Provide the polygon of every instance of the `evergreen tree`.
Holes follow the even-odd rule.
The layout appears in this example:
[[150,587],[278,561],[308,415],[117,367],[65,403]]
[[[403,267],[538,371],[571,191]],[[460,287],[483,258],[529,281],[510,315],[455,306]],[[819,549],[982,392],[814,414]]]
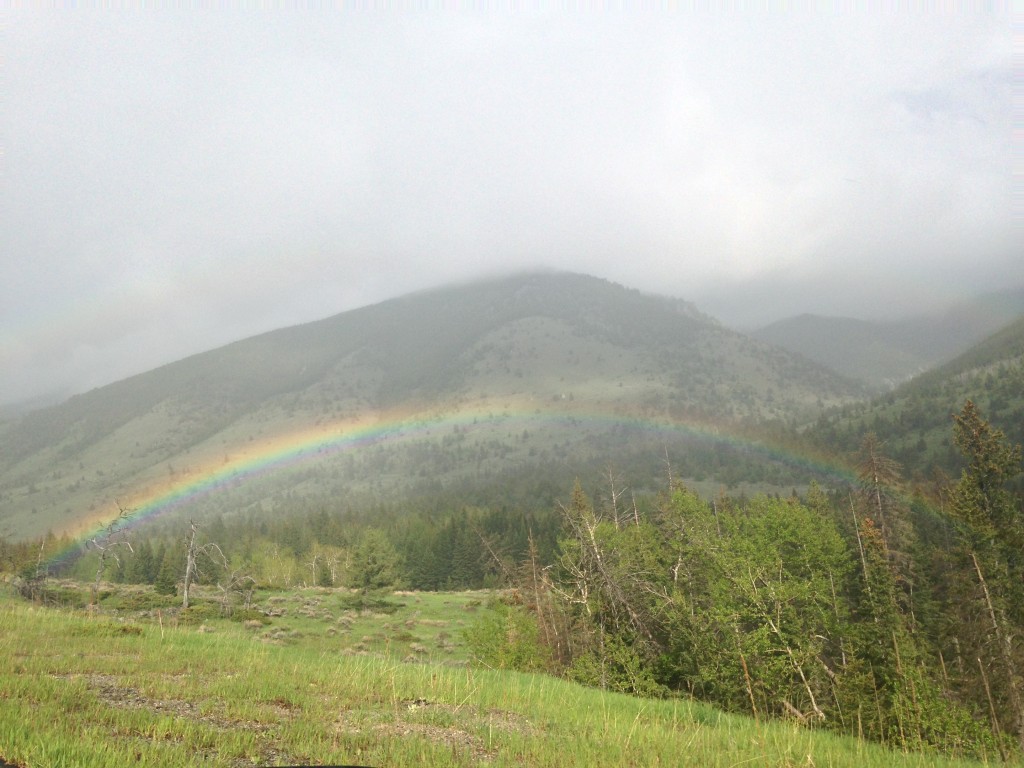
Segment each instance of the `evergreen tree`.
[[152,547],[148,540],[144,540],[135,546],[133,555],[127,562],[125,569],[125,580],[130,583],[141,584],[152,584],[155,578],[154,569],[154,555]]
[[180,556],[177,552],[177,548],[169,548],[164,544],[162,544],[157,558],[160,562],[159,569],[154,581],[155,590],[158,594],[175,595],[178,583],[182,575]]
[[[976,620],[971,624],[959,621],[960,641],[977,661],[981,685],[974,685],[974,690],[984,690],[994,728],[1015,734],[1018,750],[1024,751],[1024,686],[1020,671],[1020,639],[1024,625],[1024,591],[1021,586],[1024,537],[1024,515],[1006,485],[1021,472],[1022,447],[1009,445],[1003,432],[986,422],[972,401],[967,401],[960,414],[954,416],[954,439],[967,464],[951,494],[951,509],[960,523],[964,545],[963,584],[975,583],[973,598],[958,603],[956,608]],[[965,631],[978,626],[985,627],[981,633]]]
[[350,585],[365,592],[392,588],[399,582],[401,561],[398,552],[382,530],[370,528],[364,531],[354,552],[349,577]]
[[1024,554],[1024,515],[1007,486],[1021,472],[1022,450],[1020,445],[1012,446],[1006,441],[1005,434],[985,421],[972,401],[968,400],[960,414],[953,416],[955,442],[968,463],[950,497],[954,513],[965,525],[973,547],[1005,558],[1007,565],[1019,572]]
[[910,528],[905,507],[896,494],[901,481],[901,464],[885,455],[882,444],[874,433],[869,432],[862,441],[857,463],[860,501],[865,515],[874,521],[883,546],[893,560],[905,567],[906,559],[910,546]]
[[329,565],[326,559],[318,559],[315,567],[316,585],[322,587],[334,587],[334,579]]

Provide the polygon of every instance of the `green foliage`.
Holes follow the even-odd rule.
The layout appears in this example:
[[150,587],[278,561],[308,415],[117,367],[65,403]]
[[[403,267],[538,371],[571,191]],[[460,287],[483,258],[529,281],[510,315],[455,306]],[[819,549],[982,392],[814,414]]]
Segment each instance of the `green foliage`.
[[140,584],[153,584],[158,574],[159,565],[156,561],[156,556],[148,539],[144,539],[143,541],[135,545],[133,553],[127,557],[127,564],[125,568],[125,582]]
[[169,595],[147,589],[130,588],[126,589],[120,589],[108,600],[104,601],[104,608],[127,611],[150,611],[176,607],[179,603],[173,593]]
[[374,596],[361,592],[357,593],[343,593],[339,595],[338,603],[341,609],[352,611],[371,611],[375,613],[392,614],[404,607],[405,603],[395,601],[382,596]]
[[967,464],[951,496],[952,508],[957,517],[969,527],[971,537],[982,543],[995,543],[1012,555],[1014,561],[1020,562],[1020,553],[1024,547],[1024,518],[1019,505],[1007,489],[1007,484],[1021,473],[1022,450],[1020,445],[1011,446],[1002,431],[993,427],[983,419],[974,403],[968,399],[959,415],[954,415],[954,438],[957,446],[963,454]]
[[[966,697],[953,695],[949,680],[938,675],[937,652],[904,607],[907,602],[895,559],[878,525],[864,517],[849,539],[842,535],[828,496],[813,485],[806,502],[760,496],[743,502],[721,498],[710,504],[684,488],[677,488],[652,515],[623,524],[600,516],[577,485],[563,513],[566,530],[555,588],[575,614],[573,653],[565,674],[589,685],[651,695],[666,691],[685,692],[729,710],[764,717],[788,717],[858,734],[904,749],[940,750],[954,753],[993,754],[998,741]],[[894,528],[902,519],[894,486],[899,474],[875,452],[866,495]]]
[[326,561],[319,561],[316,566],[316,582],[317,586],[326,587],[330,587],[334,586],[334,578],[330,568]]
[[399,582],[401,560],[398,551],[384,533],[377,529],[368,529],[363,532],[361,539],[353,553],[351,568],[349,574],[349,585],[364,592],[392,588]]
[[614,634],[603,635],[593,646],[574,658],[566,673],[568,679],[604,690],[610,690],[642,697],[662,697],[668,692],[665,686],[657,681],[655,671],[643,656],[639,654],[636,646],[627,639]]
[[[90,592],[80,585],[72,583],[61,583],[44,580],[38,581],[30,592],[32,599],[44,605],[71,608],[84,608],[90,603]],[[110,593],[105,592],[100,594],[100,600]]]
[[550,663],[547,649],[541,644],[539,629],[535,618],[522,606],[499,600],[489,604],[487,610],[478,615],[464,631],[465,639],[475,662],[492,669],[506,669],[527,672],[548,670]]
[[1007,489],[1007,484],[1021,473],[1022,448],[1008,443],[1002,431],[992,427],[982,416],[973,402],[967,401],[959,415],[955,415],[955,441],[965,457],[966,465],[950,496],[952,510],[961,525],[963,541],[960,574],[963,584],[976,583],[975,591],[955,604],[961,623],[973,618],[974,631],[955,638],[976,660],[993,724],[993,730],[1013,734],[1017,751],[1024,752],[1024,680],[1020,672],[1020,661],[1024,652],[1019,639],[1024,627],[1024,511]]
[[160,550],[161,554],[159,558],[160,565],[155,577],[154,582],[157,593],[163,595],[177,595],[177,585],[182,575],[184,568],[184,558],[179,552],[177,547],[168,547],[162,546]]
[[195,626],[200,625],[218,618],[221,614],[220,608],[215,604],[211,602],[191,602],[189,608],[181,610],[178,619],[181,624],[188,626]]

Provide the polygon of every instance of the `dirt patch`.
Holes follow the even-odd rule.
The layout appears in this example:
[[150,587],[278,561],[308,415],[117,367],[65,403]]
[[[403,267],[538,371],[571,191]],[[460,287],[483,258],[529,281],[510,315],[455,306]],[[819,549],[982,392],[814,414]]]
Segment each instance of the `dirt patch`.
[[261,732],[268,730],[270,726],[249,721],[232,720],[204,711],[192,701],[175,699],[163,700],[147,697],[136,688],[121,685],[116,677],[104,675],[91,675],[86,678],[88,686],[94,691],[99,699],[110,706],[133,709],[146,709],[154,712],[176,716],[203,723],[217,728]]
[[[109,706],[126,709],[144,709],[157,713],[168,714],[208,725],[220,729],[243,730],[255,732],[265,732],[270,729],[270,725],[250,721],[230,719],[210,712],[203,712],[197,704],[191,701],[176,699],[155,699],[147,696],[134,687],[123,685],[117,676],[100,674],[82,676],[90,690],[94,692],[98,699]],[[276,715],[285,717],[292,716],[290,712],[278,706],[272,706]]]
[[470,754],[478,762],[490,761],[496,754],[496,750],[488,749],[481,738],[456,727],[446,727],[424,723],[412,723],[400,718],[393,722],[359,723],[348,722],[344,716],[336,726],[337,732],[355,735],[372,735],[376,737],[406,738],[413,737],[420,738],[435,744],[443,744],[451,749]]
[[[66,679],[81,677],[101,702],[113,707],[128,709],[145,709],[153,712],[167,714],[197,722],[222,730],[243,730],[259,734],[261,743],[257,758],[258,765],[301,764],[305,759],[280,749],[273,741],[273,725],[244,720],[232,719],[209,712],[202,712],[199,706],[187,700],[172,699],[164,700],[148,697],[134,687],[123,685],[118,677],[112,675],[94,674],[83,676],[57,675]],[[266,703],[266,707],[281,719],[288,719],[294,716],[295,708],[291,703],[276,700]],[[251,758],[238,758],[231,763],[232,767],[241,768],[254,765]],[[220,758],[214,751],[200,756],[212,760]],[[138,737],[138,735],[125,733],[124,737]]]
[[399,738],[419,738],[469,754],[478,762],[488,762],[497,755],[497,749],[489,746],[486,741],[474,732],[495,729],[509,733],[535,733],[538,729],[525,717],[513,712],[494,710],[483,713],[421,698],[399,702],[393,717],[378,710],[344,711],[336,722],[336,731],[356,735],[369,735]]
[[527,735],[536,734],[538,730],[529,719],[524,716],[514,712],[492,709],[487,712],[486,721],[489,725],[506,731],[512,733],[517,733]]
[[402,702],[408,713],[426,713],[437,712],[452,716],[460,716],[464,719],[469,719],[472,725],[496,728],[512,733],[518,733],[527,735],[537,733],[537,729],[528,718],[518,713],[497,709],[492,709],[480,714],[472,710],[467,711],[455,706],[426,700],[421,698]]

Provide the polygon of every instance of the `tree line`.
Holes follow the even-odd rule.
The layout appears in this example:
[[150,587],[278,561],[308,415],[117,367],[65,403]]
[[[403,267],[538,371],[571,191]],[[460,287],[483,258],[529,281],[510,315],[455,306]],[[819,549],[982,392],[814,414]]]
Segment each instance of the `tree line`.
[[591,685],[642,695],[688,695],[755,718],[792,718],[810,726],[830,728],[897,747],[1009,759],[1024,753],[1024,720],[1021,637],[1024,626],[1024,520],[1020,500],[1007,488],[1021,472],[1021,448],[1010,445],[969,401],[954,419],[953,434],[966,465],[960,478],[932,500],[905,496],[898,463],[884,454],[884,445],[871,433],[861,441],[856,486],[827,492],[813,484],[804,498],[702,499],[677,482],[649,511],[623,506],[613,484],[595,504],[578,484],[561,511],[563,523],[556,560],[546,563],[532,554],[513,571],[514,597],[469,634],[479,660],[492,666],[545,669]]

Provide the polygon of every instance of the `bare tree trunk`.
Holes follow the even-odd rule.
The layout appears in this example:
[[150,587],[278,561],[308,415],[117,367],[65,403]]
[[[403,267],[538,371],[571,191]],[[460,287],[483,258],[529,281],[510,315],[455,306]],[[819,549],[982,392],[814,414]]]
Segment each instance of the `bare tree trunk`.
[[99,552],[99,561],[92,590],[90,609],[98,607],[98,594],[102,576],[105,570],[108,556],[112,556],[119,566],[120,562],[115,550],[120,546],[126,546],[130,552],[134,552],[130,542],[123,537],[124,530],[118,531],[119,526],[127,520],[131,510],[119,507],[119,515],[106,526],[104,534],[95,537],[88,542]]
[[[870,581],[866,557],[860,532],[860,525],[856,513],[852,495],[850,498],[851,512],[854,523],[854,530],[856,535],[861,562],[866,591],[869,597],[871,594]],[[874,619],[877,624],[877,615]]]
[[988,588],[975,553],[971,551],[970,555],[982,589],[992,628],[1002,663],[1005,668],[1006,678],[1011,704],[1014,711],[1016,732],[1020,749],[1024,751],[1024,710],[1018,685],[1018,678],[1015,665],[1013,660],[1012,641],[1009,634],[1003,631],[994,608]]
[[190,587],[195,576],[196,566],[196,541],[198,526],[194,520],[190,520],[190,533],[187,547],[186,564],[186,569],[183,588],[183,608],[188,609],[189,605]]
[[626,489],[618,489],[615,475],[610,464],[606,469],[609,486],[610,498],[612,510],[613,522],[616,530],[620,529],[620,519],[618,505],[619,499]]

